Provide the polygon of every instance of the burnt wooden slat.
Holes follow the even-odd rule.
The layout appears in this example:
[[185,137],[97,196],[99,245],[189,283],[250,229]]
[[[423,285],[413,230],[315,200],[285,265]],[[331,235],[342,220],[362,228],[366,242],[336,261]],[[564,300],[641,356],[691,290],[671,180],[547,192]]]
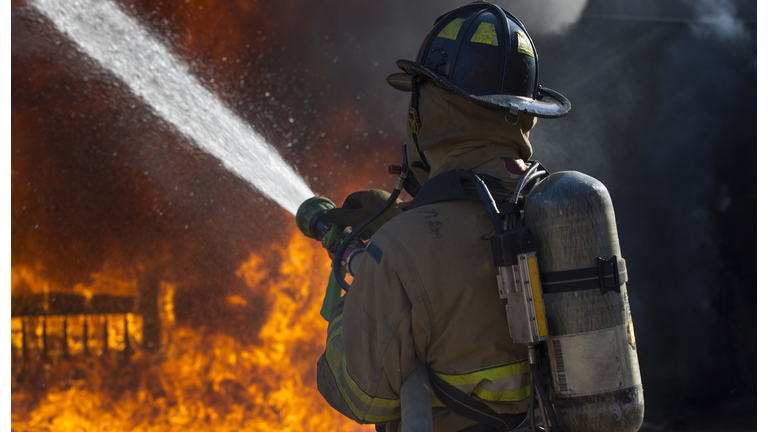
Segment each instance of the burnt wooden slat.
[[143,331],[144,347],[151,352],[156,352],[160,349],[161,334],[160,311],[158,305],[158,300],[160,293],[160,279],[158,271],[148,271],[140,285],[140,297],[139,312],[143,318]]
[[94,312],[90,313],[109,314],[118,314],[133,313],[137,311],[138,303],[138,299],[135,297],[115,296],[103,295],[93,295],[90,301],[89,309]]
[[[138,301],[136,297],[101,295],[93,295],[89,301],[84,295],[79,294],[56,292],[45,294],[37,294],[22,296],[11,296],[11,309],[12,317],[25,316],[60,315],[120,314],[137,312]],[[46,296],[47,298],[47,311],[46,308]]]

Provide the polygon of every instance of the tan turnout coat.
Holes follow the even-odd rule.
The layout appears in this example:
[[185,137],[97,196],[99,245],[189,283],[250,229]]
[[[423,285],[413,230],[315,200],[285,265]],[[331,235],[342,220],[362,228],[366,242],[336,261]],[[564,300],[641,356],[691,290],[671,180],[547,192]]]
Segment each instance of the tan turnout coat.
[[[466,200],[452,200],[422,206],[405,212],[386,223],[373,237],[360,263],[350,291],[339,301],[329,324],[326,351],[318,363],[318,389],[336,410],[359,422],[387,424],[387,430],[396,430],[400,413],[399,398],[401,383],[420,362],[429,366],[442,379],[487,404],[499,413],[522,413],[528,409],[529,378],[526,348],[512,342],[508,334],[504,300],[499,298],[490,244],[482,237],[492,231],[492,223],[481,204]],[[504,120],[504,111],[481,108],[433,85],[424,85],[419,109],[424,125],[418,139],[432,166],[430,177],[447,170],[461,168],[492,175],[514,186],[499,157],[527,159],[531,154],[528,134],[536,119],[526,118],[513,127]],[[477,423],[448,410],[433,396],[433,422],[435,431],[449,432],[458,431]],[[484,125],[479,131],[467,125]]]

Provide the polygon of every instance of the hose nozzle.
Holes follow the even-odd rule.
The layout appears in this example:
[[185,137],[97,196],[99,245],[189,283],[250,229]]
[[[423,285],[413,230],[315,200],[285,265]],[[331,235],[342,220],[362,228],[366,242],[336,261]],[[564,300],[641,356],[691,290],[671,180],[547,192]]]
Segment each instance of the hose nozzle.
[[[328,249],[333,257],[332,253],[336,251],[339,245],[349,233],[351,229],[341,229],[327,221],[324,217],[327,211],[336,207],[332,201],[324,197],[317,196],[308,199],[301,204],[296,214],[296,223],[301,232],[307,237],[321,242],[324,248]],[[342,295],[342,286],[337,282],[338,278],[332,270],[321,310],[321,316],[327,320],[330,320],[334,305]],[[342,280],[347,273],[340,270]]]
[[326,221],[323,217],[327,211],[336,207],[334,203],[327,198],[319,196],[315,196],[304,201],[299,208],[296,214],[296,223],[301,232],[306,236],[314,240],[323,241],[323,237],[331,230],[331,224]]

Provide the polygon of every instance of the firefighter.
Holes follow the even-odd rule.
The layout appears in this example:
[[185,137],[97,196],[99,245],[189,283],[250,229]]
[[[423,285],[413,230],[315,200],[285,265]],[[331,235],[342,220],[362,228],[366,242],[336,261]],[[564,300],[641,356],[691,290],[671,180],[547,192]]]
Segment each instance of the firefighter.
[[[432,401],[434,430],[447,432],[515,429],[525,418],[530,403],[529,365],[525,346],[513,343],[509,335],[504,306],[497,293],[495,268],[486,237],[494,228],[482,204],[460,196],[464,191],[455,173],[461,169],[480,174],[494,193],[503,194],[513,190],[533,152],[528,136],[538,117],[557,118],[569,112],[570,104],[564,96],[538,85],[538,64],[535,48],[523,25],[513,15],[490,3],[475,2],[439,16],[422,45],[416,61],[400,60],[396,63],[404,72],[388,77],[389,85],[411,94],[408,110],[407,159],[415,181],[409,192],[416,197],[409,203],[398,202],[373,227],[370,241],[347,249],[343,262],[355,278],[349,291],[336,305],[329,324],[326,350],[318,362],[318,388],[330,405],[358,423],[375,423],[376,430],[399,431],[401,382],[422,362],[431,370],[431,376],[492,410],[497,420],[483,421],[436,397]],[[337,225],[354,226],[376,210],[390,195],[385,191],[360,191],[349,196],[341,208],[328,211],[326,218]]]

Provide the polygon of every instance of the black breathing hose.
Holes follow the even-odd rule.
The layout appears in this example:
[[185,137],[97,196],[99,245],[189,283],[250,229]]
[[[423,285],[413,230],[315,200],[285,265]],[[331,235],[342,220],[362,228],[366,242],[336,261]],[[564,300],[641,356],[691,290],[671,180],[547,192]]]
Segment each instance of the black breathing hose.
[[398,181],[389,199],[375,212],[354,228],[345,238],[339,246],[335,254],[332,264],[332,271],[337,281],[345,292],[349,290],[350,286],[344,279],[341,272],[341,262],[344,253],[351,242],[356,238],[376,219],[383,213],[392,206],[398,197],[402,189],[402,181]]
[[498,235],[502,234],[503,230],[502,224],[499,216],[499,212],[495,202],[490,192],[485,184],[477,174],[469,171],[461,170],[460,175],[462,178],[473,182],[487,213],[491,217],[496,234]]
[[[538,177],[541,175],[532,176],[536,173],[540,173],[536,171],[539,166],[539,162],[534,162],[525,172],[522,177],[518,182],[517,186],[515,190],[512,198],[514,203],[517,203],[519,196],[520,192],[525,186],[528,182],[534,178]],[[546,174],[546,171],[542,172]]]
[[528,413],[530,425],[531,432],[537,432],[535,421],[535,399],[534,395],[535,389],[535,382],[534,384],[534,390],[529,395],[530,401]]
[[[549,399],[540,376],[538,367],[538,363],[531,363],[530,366],[531,374],[533,378],[537,393],[541,396],[544,407],[551,424],[551,429],[556,432],[560,431],[556,416],[551,402]],[[542,420],[546,423],[546,417]]]

